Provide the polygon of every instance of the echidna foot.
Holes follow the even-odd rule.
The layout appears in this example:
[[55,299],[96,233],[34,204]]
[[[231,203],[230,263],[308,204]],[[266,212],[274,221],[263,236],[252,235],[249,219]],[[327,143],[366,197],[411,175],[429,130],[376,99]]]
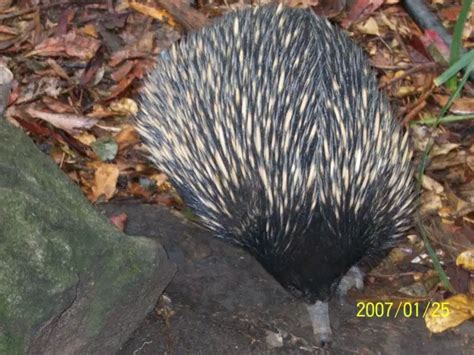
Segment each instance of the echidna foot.
[[346,274],[341,280],[338,286],[336,293],[341,304],[345,303],[345,298],[349,290],[353,287],[360,291],[363,290],[364,286],[363,279],[364,275],[360,268],[356,266],[352,266]]
[[306,306],[308,310],[312,324],[314,336],[318,345],[325,348],[329,346],[332,340],[332,333],[330,325],[329,315],[328,304],[327,302],[318,301],[311,305]]

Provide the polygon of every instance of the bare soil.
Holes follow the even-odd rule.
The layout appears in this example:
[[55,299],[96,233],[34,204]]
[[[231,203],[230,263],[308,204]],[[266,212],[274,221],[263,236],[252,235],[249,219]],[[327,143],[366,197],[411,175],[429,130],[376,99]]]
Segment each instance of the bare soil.
[[[109,216],[125,213],[129,216],[125,232],[134,235],[142,235],[159,240],[178,267],[178,271],[153,310],[117,354],[231,354],[254,353],[291,354],[322,352],[314,342],[310,321],[303,303],[293,298],[245,251],[212,237],[211,233],[165,207],[146,205],[128,202],[118,202],[99,206]],[[466,322],[462,326],[438,335],[430,335],[421,317],[403,318],[357,318],[356,299],[360,296],[353,292],[344,305],[335,300],[331,302],[330,314],[334,337],[331,349],[322,351],[337,354],[363,353],[404,354],[472,354],[474,350],[474,322]]]

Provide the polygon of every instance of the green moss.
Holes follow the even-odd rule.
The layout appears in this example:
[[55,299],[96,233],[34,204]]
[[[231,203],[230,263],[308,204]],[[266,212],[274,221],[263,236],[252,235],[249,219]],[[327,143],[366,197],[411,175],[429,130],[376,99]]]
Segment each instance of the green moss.
[[136,288],[139,283],[150,276],[156,265],[156,246],[153,242],[139,238],[130,238],[119,232],[102,216],[98,214],[84,197],[81,191],[66,178],[63,173],[20,132],[0,119],[0,231],[0,354],[22,353],[34,332],[46,321],[59,314],[70,306],[76,294],[78,281],[87,283],[87,290],[95,296],[90,298],[84,316],[90,335],[95,335],[101,330],[107,317],[107,313]]
[[20,355],[24,353],[25,343],[25,337],[15,335],[8,333],[0,333],[0,354],[16,355]]

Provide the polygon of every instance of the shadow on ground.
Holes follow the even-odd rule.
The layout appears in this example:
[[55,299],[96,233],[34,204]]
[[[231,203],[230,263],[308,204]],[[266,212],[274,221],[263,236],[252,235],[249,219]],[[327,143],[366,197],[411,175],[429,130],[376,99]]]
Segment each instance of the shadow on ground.
[[[108,216],[125,213],[129,216],[125,233],[145,236],[159,240],[167,251],[169,256],[178,266],[178,271],[155,308],[117,354],[189,354],[193,353],[212,354],[262,353],[289,354],[319,352],[313,340],[311,325],[304,305],[291,297],[263,269],[251,256],[239,249],[212,237],[208,231],[188,221],[178,214],[164,207],[121,202],[99,206]],[[356,318],[355,300],[349,298],[347,304],[341,305],[336,301],[332,302],[330,310],[331,322],[335,335],[331,353],[336,354],[362,353],[405,354],[472,354],[474,347],[474,322],[468,322],[458,328],[439,335],[430,335],[421,318],[370,318]]]

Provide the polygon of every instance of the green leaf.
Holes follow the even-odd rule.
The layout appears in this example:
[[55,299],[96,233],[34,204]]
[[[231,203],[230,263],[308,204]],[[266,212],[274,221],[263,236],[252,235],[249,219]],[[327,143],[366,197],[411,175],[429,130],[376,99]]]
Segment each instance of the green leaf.
[[[471,8],[472,0],[464,0],[462,4],[462,8],[455,25],[454,30],[453,37],[450,50],[450,54],[449,65],[452,66],[459,58],[462,51],[462,35],[466,20]],[[455,77],[451,77],[447,83],[448,88],[453,92],[457,87],[457,83]]]
[[411,126],[423,124],[421,125],[433,125],[449,123],[457,122],[474,119],[474,114],[470,114],[472,115],[448,115],[441,118],[435,117],[420,120],[411,122],[410,124]]
[[112,160],[115,158],[118,151],[118,147],[117,143],[114,138],[110,137],[104,137],[95,141],[91,146],[93,150],[99,157],[101,161],[107,161]]
[[442,85],[454,75],[460,71],[465,68],[470,64],[474,62],[474,50],[472,50],[467,53],[466,53],[455,63],[438,77],[434,80],[435,85],[438,86]]

